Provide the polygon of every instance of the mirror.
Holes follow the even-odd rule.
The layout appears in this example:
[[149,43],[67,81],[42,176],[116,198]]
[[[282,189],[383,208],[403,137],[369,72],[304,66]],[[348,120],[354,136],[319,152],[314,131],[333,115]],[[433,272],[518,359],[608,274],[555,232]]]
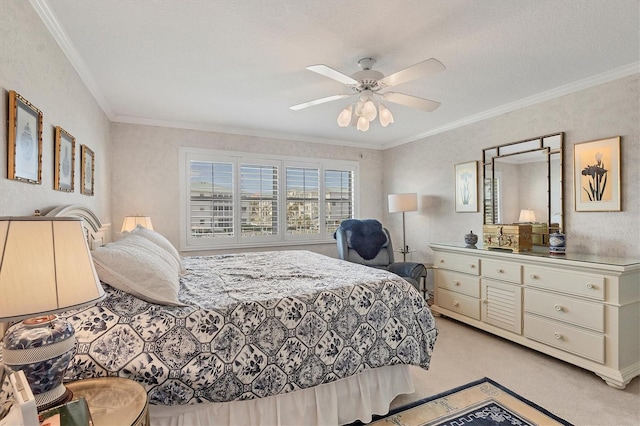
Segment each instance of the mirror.
[[484,149],[483,160],[484,224],[499,224],[532,223],[534,231],[534,245],[548,245],[548,235],[563,228],[562,154],[563,142],[563,133],[557,133]]

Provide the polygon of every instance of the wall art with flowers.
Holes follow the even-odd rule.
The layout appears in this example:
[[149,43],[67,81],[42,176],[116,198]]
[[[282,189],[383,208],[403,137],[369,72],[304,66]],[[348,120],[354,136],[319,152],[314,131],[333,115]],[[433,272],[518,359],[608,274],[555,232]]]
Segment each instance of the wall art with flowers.
[[576,211],[621,211],[621,205],[620,136],[604,139],[574,144],[574,198]]
[[455,165],[455,212],[478,212],[478,194],[477,165],[477,161],[474,161]]

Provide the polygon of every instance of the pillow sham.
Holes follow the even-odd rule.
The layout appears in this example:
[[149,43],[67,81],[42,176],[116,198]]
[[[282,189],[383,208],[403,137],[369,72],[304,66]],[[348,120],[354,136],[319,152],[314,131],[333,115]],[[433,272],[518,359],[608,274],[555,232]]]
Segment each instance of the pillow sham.
[[178,301],[178,293],[180,284],[178,270],[175,259],[168,253],[150,241],[140,236],[131,235],[123,239],[92,251],[92,255],[99,279],[115,288],[119,289],[151,303],[166,305],[184,305]]
[[135,235],[140,236],[152,242],[166,251],[178,262],[179,268],[179,272],[182,276],[186,273],[186,269],[183,267],[182,263],[181,258],[177,250],[168,239],[156,231],[150,230],[138,224],[132,231],[127,234],[131,235]]

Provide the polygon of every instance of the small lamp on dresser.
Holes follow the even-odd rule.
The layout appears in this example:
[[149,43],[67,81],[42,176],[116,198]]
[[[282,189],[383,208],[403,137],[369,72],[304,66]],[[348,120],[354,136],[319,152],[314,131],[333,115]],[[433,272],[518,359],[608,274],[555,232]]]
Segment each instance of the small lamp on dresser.
[[3,361],[9,373],[22,369],[34,395],[39,411],[71,400],[71,394],[62,383],[68,365],[75,354],[76,344],[73,325],[53,314],[94,304],[104,298],[105,294],[94,268],[81,219],[65,217],[0,217],[0,311],[0,321],[23,321],[9,328],[3,340]]
[[149,216],[143,216],[137,215],[135,216],[125,216],[122,227],[121,232],[129,232],[136,228],[139,225],[149,230],[153,230],[153,226],[151,220]]

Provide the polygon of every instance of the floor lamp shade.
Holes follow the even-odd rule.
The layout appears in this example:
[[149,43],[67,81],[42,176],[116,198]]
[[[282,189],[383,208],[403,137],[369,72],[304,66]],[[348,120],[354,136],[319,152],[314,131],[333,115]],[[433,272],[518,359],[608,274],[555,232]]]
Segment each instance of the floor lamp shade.
[[153,226],[151,220],[149,216],[125,216],[122,227],[121,232],[129,232],[136,228],[139,225],[149,230],[153,230]]
[[404,193],[400,194],[388,194],[389,210],[390,213],[399,212],[418,211],[417,197],[417,193]]
[[10,372],[23,370],[40,409],[57,404],[69,398],[70,394],[62,384],[65,371],[75,352],[75,340],[73,326],[52,314],[93,304],[104,298],[104,292],[94,268],[81,219],[70,218],[26,217],[0,218],[0,321],[25,320],[10,328],[3,341],[3,362]]
[[417,193],[403,193],[399,194],[388,194],[389,212],[391,213],[398,212],[402,212],[403,226],[403,246],[400,252],[403,254],[403,261],[406,261],[406,254],[409,253],[409,249],[406,243],[405,216],[405,212],[418,210],[417,197]]

